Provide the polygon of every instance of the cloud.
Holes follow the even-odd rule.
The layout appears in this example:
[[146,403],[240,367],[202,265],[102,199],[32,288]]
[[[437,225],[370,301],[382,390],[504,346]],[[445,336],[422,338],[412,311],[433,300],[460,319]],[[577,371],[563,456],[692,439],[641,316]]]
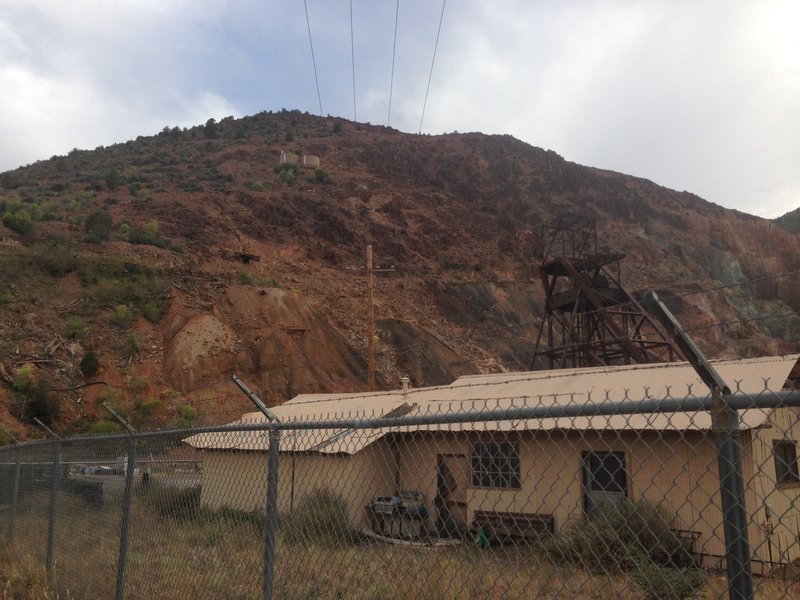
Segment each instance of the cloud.
[[[800,38],[793,29],[800,20],[800,4],[787,0],[652,3],[644,0],[581,1],[465,0],[447,5],[423,126],[423,132],[470,131],[509,133],[532,144],[549,148],[576,162],[650,178],[660,184],[691,191],[724,205],[773,217],[800,204],[800,57]],[[0,9],[0,167],[0,171],[76,147],[94,147],[153,133],[168,125],[188,126],[214,118],[285,108],[319,111],[303,6],[297,3],[227,2],[220,0],[90,0],[30,2],[6,0]],[[405,131],[418,131],[442,4],[412,0],[400,4],[392,102],[392,126]],[[354,3],[356,101],[359,121],[387,122],[395,20],[395,3]],[[353,79],[350,50],[350,15],[346,4],[308,0],[323,112],[349,117],[353,116]]]

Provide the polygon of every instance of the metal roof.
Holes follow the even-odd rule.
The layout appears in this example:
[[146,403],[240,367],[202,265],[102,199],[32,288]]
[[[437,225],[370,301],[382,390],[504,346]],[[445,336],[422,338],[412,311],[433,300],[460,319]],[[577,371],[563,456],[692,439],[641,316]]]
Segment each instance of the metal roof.
[[[578,405],[594,401],[618,401],[706,395],[708,390],[689,363],[681,362],[463,376],[449,385],[369,393],[302,394],[272,409],[284,424],[293,421],[318,421],[330,419],[365,419],[403,414],[416,415],[439,414],[465,411],[543,406]],[[509,431],[561,429],[568,430],[710,430],[711,418],[709,412],[673,412],[515,421],[500,421],[443,425],[420,425],[373,429],[283,431],[281,445],[283,450],[308,451],[329,454],[354,454],[391,431]],[[780,391],[800,355],[711,361],[732,391],[753,395],[767,390]],[[267,450],[267,432],[246,432],[203,433],[189,437],[185,441],[196,448],[242,450]],[[748,409],[739,412],[741,430],[763,426],[769,417],[769,410]],[[237,423],[258,423],[264,421],[263,414],[256,412],[245,414]]]

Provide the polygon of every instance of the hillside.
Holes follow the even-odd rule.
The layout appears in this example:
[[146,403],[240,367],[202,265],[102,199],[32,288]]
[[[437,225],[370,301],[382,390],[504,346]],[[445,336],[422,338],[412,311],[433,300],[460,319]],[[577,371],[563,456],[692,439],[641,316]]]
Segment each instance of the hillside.
[[793,233],[800,233],[800,208],[789,212],[775,219],[776,223],[785,229]]
[[[800,267],[797,237],[772,222],[713,205],[689,193],[672,191],[638,178],[581,166],[512,138],[474,133],[418,137],[386,128],[285,111],[213,122],[186,130],[165,128],[160,134],[92,151],[77,150],[0,175],[3,221],[0,249],[0,364],[0,423],[24,436],[24,425],[37,415],[70,432],[109,430],[97,401],[112,401],[138,426],[222,422],[237,416],[249,403],[229,380],[234,371],[273,405],[300,392],[366,390],[366,282],[363,273],[365,245],[372,242],[377,265],[396,268],[375,279],[379,386],[392,387],[406,374],[415,386],[445,383],[464,373],[529,369],[544,296],[535,269],[540,226],[565,211],[595,217],[603,248],[625,253],[621,278],[630,291],[652,288],[674,295],[677,315],[711,357],[753,356],[795,350],[800,336],[800,318],[784,316],[800,308],[797,277],[779,276]],[[278,169],[281,152],[319,156],[321,169]]]

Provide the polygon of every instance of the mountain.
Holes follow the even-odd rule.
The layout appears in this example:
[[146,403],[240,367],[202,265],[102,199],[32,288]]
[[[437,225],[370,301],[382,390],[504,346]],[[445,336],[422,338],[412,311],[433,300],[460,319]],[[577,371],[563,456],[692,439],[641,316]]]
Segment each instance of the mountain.
[[776,223],[785,229],[793,233],[800,233],[800,207],[779,217],[774,220]]
[[[99,403],[112,402],[138,426],[223,422],[239,416],[249,403],[229,379],[234,372],[272,405],[301,392],[364,390],[367,384],[367,288],[364,270],[366,245],[371,242],[379,272],[375,280],[376,345],[379,387],[393,387],[407,374],[415,386],[445,383],[464,373],[529,369],[545,298],[536,268],[542,225],[563,214],[578,214],[596,219],[600,249],[625,253],[620,276],[628,291],[653,288],[668,296],[675,313],[710,357],[750,356],[795,351],[800,334],[798,279],[798,238],[773,222],[711,204],[690,193],[673,191],[639,178],[583,166],[513,138],[476,133],[424,136],[405,134],[389,128],[287,111],[213,121],[190,129],[166,128],[157,135],[90,151],[75,151],[1,174],[0,309],[0,421],[20,434],[35,415],[68,432],[111,430]],[[306,155],[311,169],[290,165]]]

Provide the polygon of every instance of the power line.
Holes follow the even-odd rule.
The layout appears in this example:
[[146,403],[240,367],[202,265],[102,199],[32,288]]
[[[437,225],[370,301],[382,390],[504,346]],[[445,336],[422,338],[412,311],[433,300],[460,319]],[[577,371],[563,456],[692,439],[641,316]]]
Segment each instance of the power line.
[[393,80],[395,67],[396,47],[398,26],[399,8],[400,0],[397,0],[396,5],[396,13],[394,35],[393,49],[390,84],[389,106],[387,124],[389,127],[391,120],[391,111],[393,87]]
[[307,0],[304,0],[305,15],[306,17],[310,47],[315,80],[320,112],[320,116],[323,116],[323,112],[319,85],[313,45],[311,32],[309,15],[307,5]]
[[442,4],[442,8],[436,39],[430,71],[423,106],[420,122],[419,131],[421,135],[422,126],[427,103],[427,102],[432,76],[441,31],[444,13],[446,4],[446,0],[443,0]]
[[354,39],[353,16],[353,9],[352,0],[350,0],[349,6],[350,8],[350,20],[351,54],[353,89],[353,99],[354,117],[354,121],[357,121],[356,98],[356,86],[355,71],[354,48]]

